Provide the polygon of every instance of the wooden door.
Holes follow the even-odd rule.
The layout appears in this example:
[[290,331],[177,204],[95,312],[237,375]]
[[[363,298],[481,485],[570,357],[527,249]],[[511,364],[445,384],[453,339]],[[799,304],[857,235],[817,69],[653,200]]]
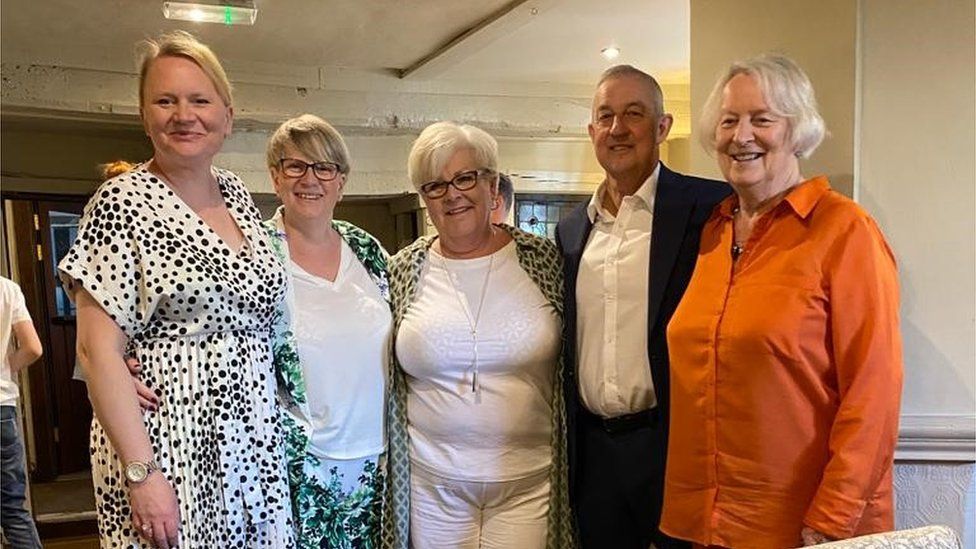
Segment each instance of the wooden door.
[[73,241],[86,197],[65,197],[60,200],[50,200],[41,195],[15,196],[7,195],[11,205],[14,231],[12,255],[16,256],[17,275],[44,349],[44,356],[27,370],[28,385],[21,389],[28,392],[30,432],[29,454],[34,467],[30,474],[33,481],[49,481],[61,475],[89,469],[88,436],[92,414],[85,383],[73,379],[75,360],[75,325],[74,308],[61,288],[56,273],[56,266]]
[[84,203],[71,201],[37,201],[38,226],[42,255],[43,286],[45,290],[46,318],[49,328],[50,348],[50,378],[53,394],[59,475],[90,468],[88,443],[92,412],[84,381],[75,378],[76,366],[75,340],[76,330],[75,307],[60,284],[57,274],[57,264],[64,256],[74,241]]

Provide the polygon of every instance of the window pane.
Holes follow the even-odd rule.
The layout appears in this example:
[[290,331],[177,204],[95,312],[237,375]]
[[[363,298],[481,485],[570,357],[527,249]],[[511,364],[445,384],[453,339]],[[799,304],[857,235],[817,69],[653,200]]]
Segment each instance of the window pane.
[[[49,215],[52,249],[52,264],[55,280],[58,280],[57,265],[67,253],[77,236],[80,215],[74,213],[51,211]],[[57,312],[58,316],[75,316],[75,305],[69,299],[67,294],[60,284],[55,284],[55,293]]]

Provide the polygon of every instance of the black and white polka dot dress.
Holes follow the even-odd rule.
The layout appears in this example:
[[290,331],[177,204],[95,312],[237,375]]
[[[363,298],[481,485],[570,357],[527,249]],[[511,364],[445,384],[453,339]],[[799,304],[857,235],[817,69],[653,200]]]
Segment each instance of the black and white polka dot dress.
[[[260,215],[239,178],[228,171],[213,170],[227,205],[245,236],[245,245],[235,254],[170,188],[143,166],[104,183],[86,207],[75,243],[59,267],[68,284],[81,284],[130,337],[132,350],[142,362],[142,380],[161,396],[159,411],[143,413],[156,460],[176,491],[181,517],[180,548],[291,547],[293,535],[281,429],[278,425],[270,337],[271,318],[284,292],[284,272],[260,224]],[[145,547],[133,527],[121,463],[97,419],[91,429],[92,466],[102,548]]]

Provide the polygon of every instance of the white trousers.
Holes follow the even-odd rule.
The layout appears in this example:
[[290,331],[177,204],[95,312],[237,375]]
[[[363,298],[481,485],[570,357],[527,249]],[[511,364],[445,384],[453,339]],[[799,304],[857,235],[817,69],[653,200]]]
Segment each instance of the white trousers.
[[546,543],[550,487],[548,470],[525,478],[502,482],[471,482],[444,478],[414,464],[411,468],[411,497],[410,538],[413,549],[542,549]]

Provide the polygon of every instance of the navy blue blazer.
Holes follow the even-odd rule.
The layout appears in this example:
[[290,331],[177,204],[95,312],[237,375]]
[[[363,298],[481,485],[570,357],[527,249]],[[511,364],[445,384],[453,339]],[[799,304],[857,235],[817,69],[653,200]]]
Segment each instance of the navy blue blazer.
[[[669,361],[666,338],[666,327],[687,286],[697,258],[701,230],[717,203],[730,194],[731,188],[722,182],[684,175],[671,171],[662,162],[655,196],[652,226],[648,296],[648,357],[665,438],[669,419]],[[571,501],[575,493],[577,413],[582,405],[578,390],[576,346],[577,315],[576,284],[581,257],[592,227],[586,212],[588,201],[579,206],[557,225],[556,240],[564,260],[564,311],[565,347],[564,388],[567,413],[568,449]]]

